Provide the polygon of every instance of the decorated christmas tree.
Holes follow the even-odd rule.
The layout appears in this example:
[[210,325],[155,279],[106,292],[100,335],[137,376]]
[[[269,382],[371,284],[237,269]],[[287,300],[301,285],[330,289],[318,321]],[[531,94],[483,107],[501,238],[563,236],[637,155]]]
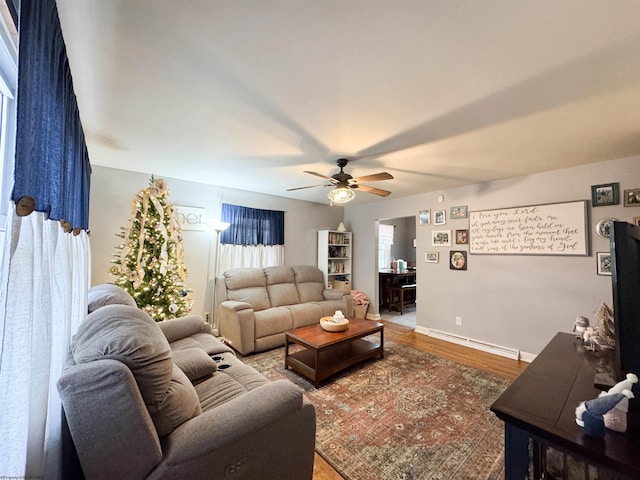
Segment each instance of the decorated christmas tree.
[[132,201],[132,212],[127,227],[121,227],[121,233],[115,234],[123,239],[117,247],[110,273],[116,277],[114,283],[128,291],[135,300],[138,307],[144,310],[157,321],[183,316],[190,311],[192,304],[190,293],[184,286],[187,277],[182,240],[182,233],[176,212],[168,198],[169,194],[166,181],[162,179],[156,179],[151,175],[150,186],[137,193]]

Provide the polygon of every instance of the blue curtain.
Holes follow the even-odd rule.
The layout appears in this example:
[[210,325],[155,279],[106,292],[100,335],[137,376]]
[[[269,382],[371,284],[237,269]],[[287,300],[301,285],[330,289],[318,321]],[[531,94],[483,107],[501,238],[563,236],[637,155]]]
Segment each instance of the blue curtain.
[[221,233],[221,243],[225,244],[244,245],[284,245],[284,211],[265,210],[226,204],[222,204],[221,220],[230,223],[230,227]]
[[16,156],[12,200],[17,204],[20,198],[26,196],[35,199],[35,210],[46,213],[51,220],[66,220],[72,228],[88,229],[90,165],[67,56],[55,0],[22,0],[19,17],[19,47]]

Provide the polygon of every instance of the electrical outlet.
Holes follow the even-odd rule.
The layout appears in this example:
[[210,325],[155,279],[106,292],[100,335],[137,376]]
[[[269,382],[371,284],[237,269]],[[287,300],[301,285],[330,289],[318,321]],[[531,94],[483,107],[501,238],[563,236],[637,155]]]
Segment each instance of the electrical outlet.
[[207,311],[204,316],[205,320],[208,321],[209,321],[210,315]]
[[456,321],[456,325],[458,326],[462,326],[462,317],[460,316],[456,316],[455,321]]

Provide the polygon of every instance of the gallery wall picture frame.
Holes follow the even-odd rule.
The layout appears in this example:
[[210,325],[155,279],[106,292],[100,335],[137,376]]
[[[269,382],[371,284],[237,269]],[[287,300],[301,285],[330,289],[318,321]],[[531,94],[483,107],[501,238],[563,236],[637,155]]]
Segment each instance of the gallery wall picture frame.
[[618,220],[615,218],[606,218],[599,221],[596,225],[595,230],[598,235],[604,238],[609,238],[613,228],[613,222]]
[[446,211],[444,210],[436,210],[438,211],[434,211],[434,225],[445,225],[446,223]]
[[432,230],[431,234],[432,238],[432,246],[451,246],[451,230]]
[[611,205],[617,205],[620,203],[619,196],[619,183],[600,184],[591,186],[592,200],[592,206],[595,207]]
[[640,226],[640,216],[637,216],[633,218],[633,224],[639,226]]
[[425,252],[425,260],[423,260],[427,263],[439,263],[439,252],[438,252],[428,251],[430,252]]
[[468,215],[468,209],[466,205],[464,206],[455,206],[450,208],[450,218],[451,220],[456,219],[466,219]]
[[418,216],[420,225],[429,225],[431,222],[431,213],[430,209],[419,210],[419,214]]
[[[490,255],[522,255],[593,256],[590,252],[590,229],[594,226],[589,222],[588,200],[512,207],[469,212],[469,255],[481,254]],[[527,225],[527,230],[503,228],[505,225]],[[558,236],[558,231],[564,233]]]
[[459,230],[455,230],[455,243],[459,245],[466,245],[470,242],[469,241],[468,229],[457,229]]
[[449,265],[451,270],[457,270],[461,271],[463,270],[467,270],[467,252],[462,250],[456,250],[454,251],[450,251],[450,258]]
[[624,199],[624,207],[636,207],[640,206],[640,188],[625,190],[623,195]]
[[610,252],[596,252],[597,266],[597,274],[604,276],[612,276],[611,269],[611,256]]

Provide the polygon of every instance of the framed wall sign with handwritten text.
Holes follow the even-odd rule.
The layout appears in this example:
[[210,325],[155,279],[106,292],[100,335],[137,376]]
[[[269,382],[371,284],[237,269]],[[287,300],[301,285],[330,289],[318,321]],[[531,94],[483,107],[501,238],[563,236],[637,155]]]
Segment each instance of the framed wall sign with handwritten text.
[[589,240],[587,224],[587,201],[570,202],[469,212],[469,251],[473,254],[549,255],[589,256]]

